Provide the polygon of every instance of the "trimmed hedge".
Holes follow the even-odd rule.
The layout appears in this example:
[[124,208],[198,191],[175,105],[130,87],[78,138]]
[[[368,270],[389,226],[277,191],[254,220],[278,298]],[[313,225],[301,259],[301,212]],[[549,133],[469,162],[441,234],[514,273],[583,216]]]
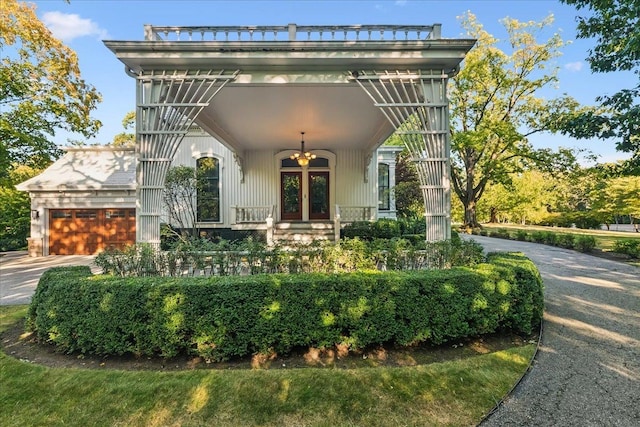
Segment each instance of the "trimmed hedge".
[[528,334],[540,324],[543,308],[542,283],[536,267],[521,254],[492,254],[487,263],[471,268],[465,267],[436,271],[346,273],[342,274],[270,275],[193,278],[123,278],[108,276],[91,276],[88,268],[53,268],[42,276],[28,312],[27,324],[41,342],[54,343],[60,351],[102,355],[128,354],[171,357],[181,354],[199,355],[209,360],[218,361],[260,353],[286,353],[298,347],[328,347],[347,344],[352,351],[376,344],[411,345],[421,343],[437,344],[456,339],[507,329]]

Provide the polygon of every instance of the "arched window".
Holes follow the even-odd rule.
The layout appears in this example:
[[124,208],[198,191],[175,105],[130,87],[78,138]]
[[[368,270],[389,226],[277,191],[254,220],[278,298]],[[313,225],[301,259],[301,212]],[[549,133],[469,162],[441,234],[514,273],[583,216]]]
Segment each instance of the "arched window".
[[383,211],[390,210],[390,183],[389,168],[389,164],[383,163],[378,163],[378,208]]
[[197,222],[220,222],[220,163],[218,159],[211,157],[203,157],[196,160],[196,171],[198,180],[197,189]]

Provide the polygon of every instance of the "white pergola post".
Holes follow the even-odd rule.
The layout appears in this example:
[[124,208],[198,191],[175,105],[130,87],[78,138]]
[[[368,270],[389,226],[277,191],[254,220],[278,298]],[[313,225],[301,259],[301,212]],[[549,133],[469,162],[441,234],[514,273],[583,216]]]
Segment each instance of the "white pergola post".
[[157,248],[160,244],[160,230],[162,203],[162,192],[167,171],[179,145],[198,115],[225,84],[236,77],[237,71],[231,74],[222,72],[215,74],[211,71],[167,71],[163,70],[137,74],[136,155],[137,163],[136,178],[137,182],[136,243],[148,243]]
[[373,100],[391,123],[409,151],[416,165],[424,201],[426,221],[426,240],[431,242],[451,239],[450,148],[448,100],[446,94],[447,74],[442,71],[420,71],[371,72],[365,71],[351,72],[351,75]]

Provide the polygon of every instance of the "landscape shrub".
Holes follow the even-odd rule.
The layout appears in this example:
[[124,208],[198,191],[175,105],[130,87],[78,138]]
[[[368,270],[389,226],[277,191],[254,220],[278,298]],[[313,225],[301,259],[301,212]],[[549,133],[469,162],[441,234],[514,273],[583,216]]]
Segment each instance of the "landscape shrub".
[[376,239],[366,242],[358,238],[344,239],[337,243],[325,241],[315,241],[309,244],[304,243],[269,246],[259,241],[251,239],[233,242],[223,240],[212,242],[207,240],[182,242],[170,251],[155,251],[148,245],[129,246],[123,249],[110,249],[97,255],[95,261],[105,274],[112,274],[123,277],[132,276],[203,276],[250,275],[268,273],[288,273],[292,274],[318,272],[331,273],[359,271],[365,269],[400,270],[406,269],[447,268],[458,265],[475,265],[482,256],[482,247],[474,243],[463,241],[454,233],[450,242],[425,243],[424,236],[417,240],[402,238]]
[[532,231],[530,235],[530,241],[536,243],[544,243],[545,241],[546,236],[546,232],[540,231]]
[[345,225],[341,231],[342,237],[349,238],[357,238],[368,241],[378,238],[382,238],[389,239],[401,236],[401,226],[399,222],[395,220],[382,218],[375,221],[358,221]]
[[215,361],[261,353],[287,353],[297,348],[310,346],[322,348],[345,344],[353,351],[370,345],[431,343],[436,344],[504,329],[525,334],[531,333],[540,324],[542,313],[542,282],[534,265],[521,254],[492,254],[489,261],[474,268],[464,267],[447,270],[399,272],[366,272],[334,274],[232,276],[200,278],[91,276],[88,268],[60,268],[50,270],[42,276],[29,309],[27,323],[39,341],[53,343],[61,352],[103,355],[174,356],[182,354],[196,355]]
[[555,244],[560,247],[569,249],[573,249],[574,245],[574,235],[572,234],[562,233],[556,235]]
[[589,253],[595,248],[596,244],[596,240],[593,236],[583,235],[576,235],[574,242],[574,249],[585,253]]
[[624,240],[619,240],[614,243],[613,251],[618,253],[625,254],[633,258],[640,258],[640,239],[622,239]]
[[546,231],[542,232],[542,241],[541,243],[548,245],[555,246],[557,242],[557,235],[555,232],[549,231]]
[[527,231],[523,230],[517,230],[515,234],[515,236],[516,240],[521,241],[527,241],[529,236],[528,235]]
[[489,230],[488,236],[490,237],[494,237],[499,238],[508,239],[510,238],[510,234],[508,230],[504,228],[500,228],[496,229],[493,229]]

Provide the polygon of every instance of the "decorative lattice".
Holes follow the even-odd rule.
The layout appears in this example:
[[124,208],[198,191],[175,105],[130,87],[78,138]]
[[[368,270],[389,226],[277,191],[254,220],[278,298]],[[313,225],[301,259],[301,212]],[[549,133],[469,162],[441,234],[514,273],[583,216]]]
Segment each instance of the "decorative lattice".
[[138,194],[138,208],[136,229],[138,242],[144,242],[159,246],[160,242],[160,219],[163,188],[166,174],[180,143],[199,114],[222,88],[227,83],[236,78],[238,71],[231,73],[207,71],[170,71],[166,71],[142,73],[137,76],[137,120],[136,125],[138,166],[137,170]]
[[410,153],[412,159],[415,163],[423,194],[427,227],[426,238],[429,242],[450,239],[450,154],[448,101],[446,95],[446,85],[448,76],[444,73],[431,71],[397,71],[391,72],[359,71],[351,72],[351,76],[366,92],[396,129],[396,133],[401,139]]

